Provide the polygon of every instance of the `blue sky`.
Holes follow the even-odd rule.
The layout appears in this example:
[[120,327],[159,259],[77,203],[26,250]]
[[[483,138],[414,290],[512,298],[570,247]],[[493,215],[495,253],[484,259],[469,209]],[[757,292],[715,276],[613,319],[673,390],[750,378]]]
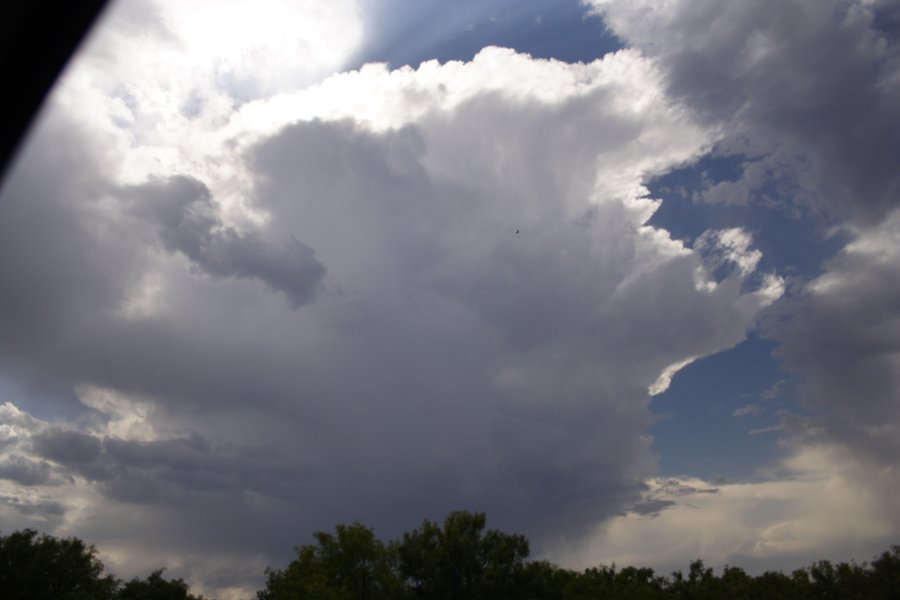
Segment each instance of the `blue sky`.
[[0,193],[0,331],[0,517],[5,525],[85,538],[120,577],[165,567],[203,593],[225,599],[252,595],[267,566],[282,566],[313,531],[359,519],[387,539],[456,508],[487,511],[491,525],[529,535],[535,555],[575,568],[606,563],[649,565],[666,573],[698,555],[711,564],[788,570],[820,558],[866,560],[898,539],[900,380],[898,314],[900,249],[897,9],[890,1],[669,2],[600,0],[539,2],[347,1],[198,3],[169,0],[116,1],[60,81]]
[[552,58],[567,62],[588,62],[601,57],[606,53],[621,48],[621,44],[598,17],[588,16],[583,5],[576,0],[553,1],[541,0],[525,4],[508,0],[447,2],[435,1],[418,2],[408,0],[389,3],[368,2],[363,5],[367,11],[372,35],[359,54],[358,62],[385,61],[396,67],[408,64],[414,66],[429,59],[470,61],[484,46],[493,45],[507,47],[531,54],[534,58]]

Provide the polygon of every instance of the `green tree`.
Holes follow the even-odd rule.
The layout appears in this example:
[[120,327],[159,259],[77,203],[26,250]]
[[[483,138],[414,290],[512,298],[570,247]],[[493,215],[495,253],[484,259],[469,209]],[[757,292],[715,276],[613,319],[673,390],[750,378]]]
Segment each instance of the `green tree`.
[[258,600],[303,600],[308,598],[318,600],[391,600],[403,597],[403,587],[396,573],[392,554],[374,534],[372,530],[359,523],[348,525],[338,525],[334,534],[323,532],[315,532],[316,545],[304,545],[297,549],[297,558],[284,570],[266,570],[266,587],[257,593]]
[[162,569],[153,572],[144,580],[134,578],[123,585],[117,596],[117,600],[203,600],[189,593],[189,586],[181,579],[167,580],[162,577]]
[[900,546],[895,545],[888,551],[884,552],[871,563],[870,584],[871,598],[882,600],[900,600]]
[[593,600],[601,598],[616,599],[653,600],[663,597],[666,583],[665,578],[655,575],[653,569],[644,567],[640,568],[629,566],[618,571],[614,563],[612,566],[603,565],[586,569],[570,587],[570,593],[565,597],[580,600]]
[[515,576],[515,580],[518,593],[516,597],[520,600],[555,600],[582,599],[586,600],[595,596],[584,596],[578,595],[578,582],[581,575],[571,570],[561,568],[547,561],[528,561]]
[[809,570],[812,582],[812,589],[815,597],[824,600],[838,600],[835,570],[832,564],[828,560],[823,560],[812,565]]
[[802,584],[798,584],[798,579],[789,577],[781,572],[768,571],[754,578],[752,598],[762,598],[774,600],[797,600],[804,597],[802,591],[798,594],[798,590],[803,590]]
[[529,550],[528,540],[523,536],[506,534],[496,530],[485,531],[486,518],[484,514],[458,511],[449,514],[442,527],[425,519],[421,528],[405,534],[394,547],[398,557],[400,573],[412,587],[416,598],[431,600],[501,600],[518,597],[521,592],[517,587]]
[[866,600],[872,597],[869,583],[870,573],[867,568],[854,562],[849,563],[841,562],[835,568],[835,584],[837,592],[837,596],[843,600]]
[[658,600],[670,599],[701,600],[828,600],[854,600],[859,599],[900,600],[900,545],[874,559],[871,565],[822,561],[788,575],[774,570],[752,578],[740,568],[726,566],[719,577],[699,559],[690,563],[687,573],[676,571],[669,578],[657,576],[651,568],[602,566],[580,572],[564,569],[546,561],[527,561],[529,546],[526,537],[485,529],[485,514],[459,511],[450,513],[441,525],[428,521],[385,547],[369,529],[359,524],[337,527],[335,533],[315,533],[316,544],[298,548],[297,557],[284,571],[267,570],[267,587],[258,593],[259,600]]
[[578,575],[570,586],[569,594],[565,597],[575,600],[592,600],[596,598],[613,598],[616,581],[616,569],[615,565],[610,566],[603,565],[588,568]]
[[718,597],[736,600],[750,600],[754,597],[752,589],[753,583],[753,578],[748,575],[743,569],[736,567],[726,566],[719,581]]
[[0,596],[5,600],[103,600],[114,598],[117,586],[116,580],[111,575],[103,575],[104,567],[97,557],[95,548],[76,538],[61,539],[46,535],[39,535],[35,530],[27,529],[0,537]]
[[622,569],[615,577],[615,594],[611,597],[620,598],[626,598],[638,600],[653,600],[661,597],[663,589],[663,579],[655,575],[653,569],[645,567],[636,567],[630,566]]

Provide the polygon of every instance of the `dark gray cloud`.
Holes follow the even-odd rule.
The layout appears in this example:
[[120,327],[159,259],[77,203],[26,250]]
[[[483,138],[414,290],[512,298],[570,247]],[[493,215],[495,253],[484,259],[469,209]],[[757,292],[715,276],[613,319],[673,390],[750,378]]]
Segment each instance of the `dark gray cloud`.
[[256,278],[273,289],[284,293],[295,308],[312,301],[317,287],[325,274],[325,267],[316,259],[314,250],[291,236],[281,248],[271,244],[257,232],[240,232],[223,224],[218,216],[208,188],[201,182],[188,176],[173,176],[164,180],[157,180],[123,190],[124,195],[136,202],[132,209],[135,214],[153,223],[163,247],[172,252],[180,252],[204,272],[215,277]]
[[677,505],[677,503],[671,500],[657,499],[650,499],[637,503],[630,507],[629,511],[644,516],[648,516],[652,517],[657,516],[663,511],[668,508]]
[[40,527],[57,520],[58,517],[62,517],[66,512],[66,508],[62,503],[54,502],[31,502],[19,497],[13,496],[0,496],[0,505],[4,505],[12,508],[17,512],[28,517],[38,517],[37,522],[32,522],[32,526],[36,527]]
[[900,427],[900,365],[897,358],[900,347],[900,285],[899,217],[896,212],[880,226],[863,232],[838,255],[826,263],[825,273],[807,286],[802,296],[782,308],[782,318],[770,325],[768,334],[781,342],[779,351],[788,368],[802,375],[805,382],[803,401],[815,411],[807,417],[794,417],[788,421],[791,430],[807,443],[838,443],[849,447],[860,457],[887,467],[896,463],[900,455],[897,432]]
[[93,463],[99,458],[102,447],[100,440],[93,436],[75,431],[57,430],[48,430],[35,436],[32,440],[36,452],[43,457],[68,466],[85,465]]
[[36,461],[21,455],[13,454],[0,461],[0,479],[6,479],[27,486],[43,484],[45,485],[53,482],[50,471],[50,466],[44,461]]
[[[441,151],[424,130],[412,128],[376,135],[347,123],[311,123],[287,128],[257,149],[254,171],[260,175],[260,201],[284,223],[298,223],[320,253],[342,294],[332,309],[342,338],[323,364],[327,402],[347,407],[348,421],[340,427],[367,455],[357,456],[371,473],[389,471],[398,453],[417,452],[428,459],[419,465],[395,465],[399,476],[421,489],[423,503],[430,494],[445,496],[441,503],[485,506],[515,524],[533,516],[533,522],[559,525],[563,514],[573,525],[596,516],[636,491],[627,461],[605,460],[613,448],[625,444],[637,457],[645,450],[626,436],[607,431],[600,423],[616,396],[597,389],[601,371],[615,367],[595,364],[616,339],[584,336],[585,316],[612,291],[605,272],[583,261],[569,266],[559,256],[565,252],[588,259],[591,228],[573,224],[565,213],[534,215],[531,228],[506,192],[470,177],[468,187],[454,180],[436,182],[420,163],[427,150],[431,156]],[[391,474],[383,476],[383,511],[402,499]],[[540,366],[555,348],[566,353],[559,367]],[[463,109],[456,128],[476,118],[483,129],[490,121]],[[637,412],[626,427],[640,429],[650,422]],[[362,474],[353,466],[347,475],[359,481]],[[581,373],[583,383],[560,383]],[[345,453],[329,444],[331,457]],[[590,421],[605,434],[592,435]],[[379,440],[391,440],[389,447],[378,448]],[[516,239],[515,226],[527,231]]]
[[[116,255],[103,255],[92,233],[106,222],[95,203],[108,188],[99,165],[101,152],[93,147],[83,147],[83,132],[59,112],[48,115],[44,135],[32,138],[24,149],[3,185],[0,201],[0,273],[4,282],[4,292],[0,297],[0,315],[4,334],[0,343],[5,348],[3,359],[6,363],[37,354],[48,356],[58,353],[77,324],[91,321],[95,314],[114,308],[129,280],[127,268],[133,264],[134,252],[128,244],[121,244]],[[41,369],[38,364],[25,360],[25,369]]]
[[[650,2],[589,1],[602,11],[611,27],[631,45],[658,59],[667,79],[669,93],[682,102],[696,118],[723,128],[721,151],[759,157],[773,176],[788,163],[793,174],[792,197],[802,196],[811,209],[872,223],[894,208],[900,195],[900,176],[895,158],[900,154],[899,50],[897,45],[896,8],[893,2],[860,2],[804,0],[729,3],[716,0],[670,2],[663,6]],[[758,168],[745,175],[732,201],[761,186]],[[711,199],[728,191],[720,188],[707,192]]]
[[[218,493],[239,494],[250,490],[286,500],[295,500],[304,490],[317,481],[315,470],[295,456],[289,457],[275,447],[244,447],[212,442],[196,433],[190,437],[153,441],[139,441],[110,437],[101,438],[77,431],[49,428],[29,438],[35,454],[54,463],[63,470],[102,484],[101,491],[115,500],[135,504],[189,506],[196,508],[206,504]],[[27,483],[31,485],[48,482],[50,473],[47,463],[30,461],[28,472],[24,470],[23,458],[13,456],[2,473],[31,476],[41,474],[43,478]]]

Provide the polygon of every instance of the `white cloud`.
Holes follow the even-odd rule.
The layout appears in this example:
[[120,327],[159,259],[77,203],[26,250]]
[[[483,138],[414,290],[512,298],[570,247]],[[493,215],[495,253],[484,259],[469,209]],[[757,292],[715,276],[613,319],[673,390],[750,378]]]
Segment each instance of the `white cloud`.
[[76,393],[80,402],[98,413],[103,423],[92,432],[100,436],[107,435],[123,439],[146,441],[152,441],[159,438],[158,433],[154,429],[150,415],[152,408],[152,402],[135,399],[119,393],[114,390],[98,388],[90,385],[76,387]]
[[168,28],[179,40],[178,55],[203,68],[212,69],[216,81],[234,98],[243,100],[301,88],[321,77],[343,67],[346,60],[357,50],[362,39],[363,31],[356,3],[348,1],[329,2],[274,0],[263,2],[244,0],[228,0],[213,4],[201,2],[181,2],[167,0],[159,4]]
[[689,357],[666,367],[655,381],[648,387],[648,392],[651,396],[660,394],[664,392],[668,389],[675,374],[682,369],[696,360],[695,357]]
[[726,204],[747,205],[760,196],[764,185],[769,177],[765,164],[761,161],[744,163],[741,178],[736,181],[722,181],[714,183],[698,195],[703,201],[715,204]]
[[560,562],[581,568],[605,564],[650,566],[662,574],[686,569],[689,561],[701,557],[709,566],[736,565],[758,574],[766,570],[789,571],[822,559],[846,561],[849,555],[866,559],[877,554],[893,543],[898,517],[892,501],[898,491],[896,479],[878,484],[870,467],[825,447],[806,447],[784,463],[780,472],[761,481],[746,483],[727,482],[713,483],[694,478],[658,478],[649,480],[643,501],[627,514],[615,517],[599,526],[577,547],[563,549],[549,555]]
[[[731,228],[720,230],[709,230],[703,233],[694,243],[694,250],[702,257],[705,267],[699,274],[708,274],[707,280],[699,279],[699,288],[714,289],[718,283],[717,279],[726,279],[732,276],[728,272],[734,268],[741,277],[746,277],[755,271],[763,254],[758,250],[751,248],[752,242],[752,236],[740,228]],[[768,284],[773,300],[779,297],[783,291],[782,281],[774,275]],[[727,271],[724,275],[718,272],[724,269]]]
[[738,408],[733,412],[733,416],[735,417],[754,416],[762,414],[765,410],[760,405],[751,403]]
[[118,182],[137,183],[156,173],[188,173],[207,182],[222,205],[235,204],[239,214],[247,175],[237,163],[222,154],[228,140],[225,127],[240,104],[304,88],[332,74],[354,55],[363,39],[363,26],[357,3],[351,0],[329,2],[270,0],[261,1],[233,0],[213,3],[160,0],[119,0],[110,6],[54,92],[53,101],[66,107],[67,116],[107,136],[93,151],[103,151],[108,171]]

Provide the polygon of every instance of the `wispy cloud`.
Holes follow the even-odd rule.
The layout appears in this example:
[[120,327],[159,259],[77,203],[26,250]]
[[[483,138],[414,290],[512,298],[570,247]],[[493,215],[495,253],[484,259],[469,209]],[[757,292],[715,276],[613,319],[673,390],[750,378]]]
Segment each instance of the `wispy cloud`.
[[765,410],[760,405],[754,404],[748,404],[734,410],[733,415],[734,417],[755,416],[762,414]]

